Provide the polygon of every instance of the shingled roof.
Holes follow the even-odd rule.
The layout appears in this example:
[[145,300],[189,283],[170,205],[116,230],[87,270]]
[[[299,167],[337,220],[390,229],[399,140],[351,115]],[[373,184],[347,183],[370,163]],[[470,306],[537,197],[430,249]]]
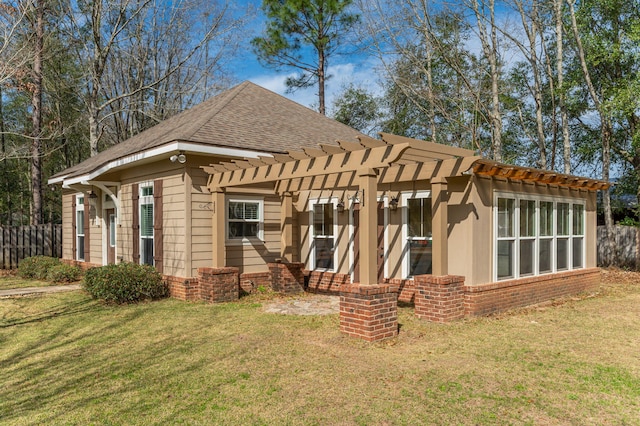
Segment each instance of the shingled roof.
[[70,178],[97,173],[104,167],[121,159],[175,142],[186,142],[210,148],[215,147],[228,148],[265,153],[283,153],[304,148],[315,148],[319,143],[332,144],[339,140],[353,140],[362,133],[259,86],[247,81],[216,96],[190,109],[170,118],[139,134],[53,176],[50,181],[54,183]]

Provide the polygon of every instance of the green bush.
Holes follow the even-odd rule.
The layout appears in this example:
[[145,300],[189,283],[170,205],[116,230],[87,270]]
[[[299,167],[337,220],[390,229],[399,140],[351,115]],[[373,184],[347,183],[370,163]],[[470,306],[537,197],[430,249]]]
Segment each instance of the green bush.
[[81,271],[79,267],[60,263],[50,269],[47,275],[47,280],[54,282],[73,282],[77,281],[80,277]]
[[47,280],[49,271],[55,267],[61,265],[60,259],[56,258],[44,256],[34,256],[23,259],[18,266],[18,275],[23,278],[42,280]]
[[168,295],[168,288],[162,280],[161,274],[152,266],[129,263],[120,263],[90,269],[86,271],[83,285],[92,297],[104,300],[109,303],[130,303],[150,299],[159,299]]

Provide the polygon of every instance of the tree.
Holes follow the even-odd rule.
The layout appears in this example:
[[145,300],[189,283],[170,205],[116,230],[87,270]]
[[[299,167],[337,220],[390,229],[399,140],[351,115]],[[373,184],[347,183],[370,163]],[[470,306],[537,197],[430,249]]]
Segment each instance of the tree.
[[372,134],[378,125],[377,121],[381,115],[380,110],[380,102],[372,93],[363,88],[351,84],[344,89],[334,102],[334,107],[333,118],[338,121],[351,127],[363,133]]
[[[330,77],[326,74],[328,59],[340,50],[341,43],[350,32],[352,27],[359,19],[358,15],[349,11],[352,0],[264,0],[262,6],[268,20],[263,35],[252,40],[254,50],[259,59],[268,66],[278,68],[291,68],[301,71],[298,75],[287,79],[286,84],[292,90],[318,85],[319,112],[325,115],[325,82]],[[309,47],[315,52],[315,57],[305,54],[304,47]]]
[[[154,117],[153,109],[156,105],[150,99],[156,94],[166,94],[161,85],[173,78],[184,77],[183,71],[190,64],[197,73],[203,69],[211,71],[210,62],[220,63],[228,52],[233,51],[235,45],[230,42],[231,36],[240,26],[243,20],[232,15],[228,5],[197,0],[186,0],[170,3],[153,0],[120,0],[116,1],[95,0],[65,3],[66,9],[64,25],[69,38],[76,38],[72,45],[75,50],[76,60],[86,72],[84,78],[85,90],[84,94],[89,126],[89,142],[91,156],[97,155],[100,149],[100,143],[105,134],[112,138],[107,145],[116,143],[142,130],[167,116]],[[180,49],[170,51],[162,50],[171,45],[173,39],[181,40]],[[170,113],[184,109],[183,103]],[[152,117],[141,125],[141,118]],[[208,64],[202,65],[203,58],[207,58]],[[107,125],[110,120],[115,124],[111,128]],[[183,87],[178,95],[185,95]],[[126,121],[134,117],[138,121]],[[118,128],[123,122],[127,125]],[[122,114],[128,117],[116,117]]]

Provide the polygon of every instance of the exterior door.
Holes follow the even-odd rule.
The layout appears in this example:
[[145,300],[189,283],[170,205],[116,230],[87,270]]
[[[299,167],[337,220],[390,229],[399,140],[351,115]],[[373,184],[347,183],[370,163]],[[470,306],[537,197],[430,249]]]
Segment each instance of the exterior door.
[[[376,249],[377,253],[377,278],[379,284],[384,280],[384,205],[382,202],[378,202],[377,227],[377,245]],[[360,204],[358,203],[354,205],[353,212],[353,239],[354,265],[353,282],[360,282],[359,271],[360,255],[359,232],[359,226],[360,222],[359,218]]]
[[116,216],[115,209],[106,209],[105,214],[107,226],[107,237],[106,241],[107,261],[108,264],[115,264],[115,258],[116,236],[117,232],[116,225]]

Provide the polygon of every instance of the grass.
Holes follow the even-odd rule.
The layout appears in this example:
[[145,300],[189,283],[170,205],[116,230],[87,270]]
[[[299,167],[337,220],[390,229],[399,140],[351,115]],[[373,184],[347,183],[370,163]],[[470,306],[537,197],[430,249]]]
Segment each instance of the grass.
[[46,281],[38,281],[34,280],[24,279],[18,276],[8,275],[10,276],[6,276],[0,277],[0,290],[21,288],[32,287],[42,287],[49,286],[64,285],[68,283],[57,283]]
[[519,310],[496,317],[467,320],[442,326],[415,319],[411,308],[399,309],[400,334],[398,338],[370,345],[339,333],[337,315],[304,317],[284,316],[264,313],[261,306],[268,301],[248,297],[237,303],[212,305],[171,300],[127,306],[105,306],[88,298],[82,291],[0,301],[0,424],[345,424],[636,424],[640,423],[640,287],[637,274],[625,283],[612,276],[597,295],[549,306]]

